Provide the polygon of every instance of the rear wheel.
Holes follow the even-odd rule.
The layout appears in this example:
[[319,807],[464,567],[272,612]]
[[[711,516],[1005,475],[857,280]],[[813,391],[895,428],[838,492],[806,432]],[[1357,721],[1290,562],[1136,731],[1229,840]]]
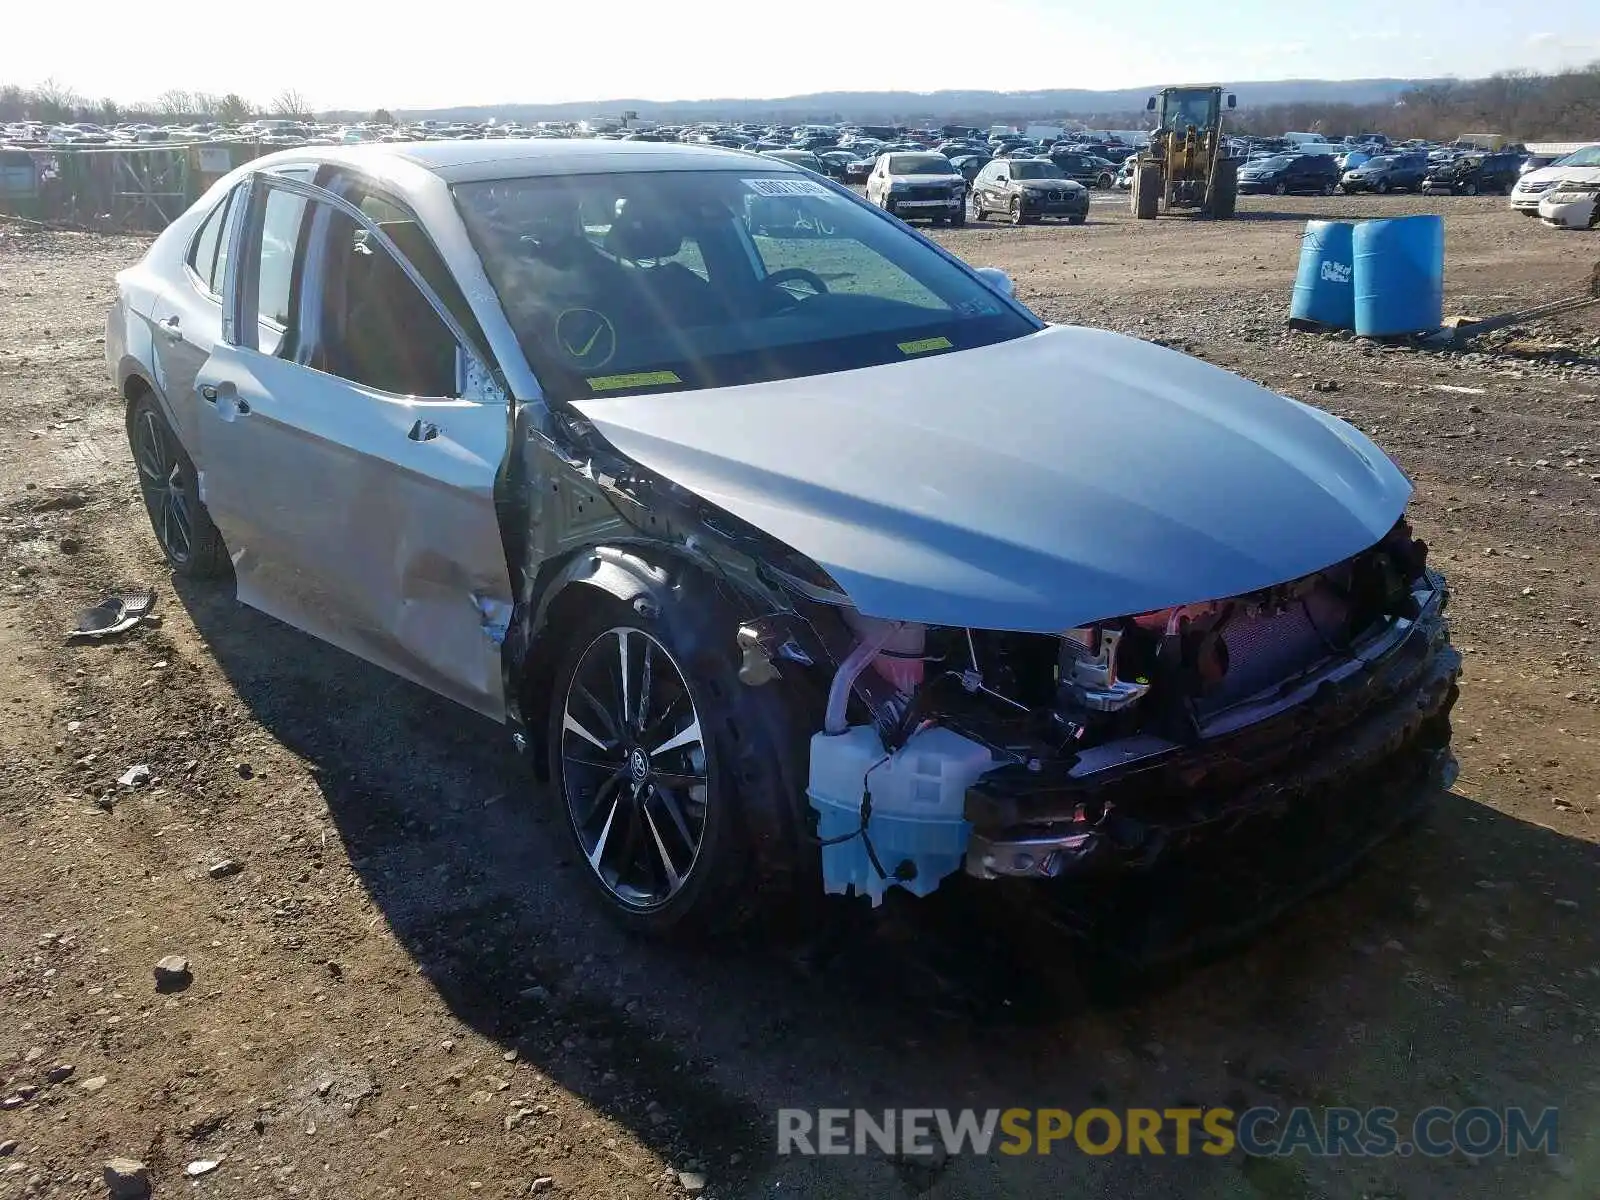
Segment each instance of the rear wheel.
[[1222,160],[1217,163],[1213,184],[1214,194],[1211,198],[1211,215],[1216,219],[1232,219],[1237,211],[1238,182],[1236,161]]
[[1320,194],[1324,197],[1331,197],[1335,194],[1336,188],[1332,182],[1324,184],[1320,190]]
[[146,392],[131,404],[127,418],[127,431],[148,516],[163,553],[175,573],[189,578],[213,578],[227,575],[231,564],[225,543],[197,494],[197,470],[150,392]]
[[1132,209],[1136,219],[1145,220],[1156,219],[1163,186],[1161,169],[1159,165],[1137,167],[1133,177],[1132,202]]

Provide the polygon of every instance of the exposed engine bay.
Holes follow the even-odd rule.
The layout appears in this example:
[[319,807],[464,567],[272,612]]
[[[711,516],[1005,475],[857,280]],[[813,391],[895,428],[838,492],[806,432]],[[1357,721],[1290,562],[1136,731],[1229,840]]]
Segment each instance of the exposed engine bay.
[[[865,892],[877,904],[890,886],[925,894],[958,868],[985,879],[1003,875],[1054,877],[1109,859],[1145,861],[1183,830],[1198,829],[1251,805],[1250,787],[1271,777],[1270,791],[1284,791],[1275,770],[1311,766],[1322,742],[1355,741],[1358,731],[1389,713],[1380,703],[1386,686],[1400,696],[1383,749],[1413,743],[1431,719],[1426,746],[1444,753],[1459,658],[1448,647],[1441,612],[1448,598],[1441,579],[1426,567],[1427,548],[1402,520],[1377,546],[1322,571],[1257,593],[1114,618],[1054,636],[914,625],[868,618],[843,605],[818,613],[821,590],[796,581],[810,628],[837,630],[823,654],[759,621],[741,631],[751,681],[778,661],[836,660],[824,731],[812,739],[811,803],[818,814],[827,890]],[[1343,709],[1333,701],[1343,686],[1361,694]],[[1248,760],[1227,748],[1242,738],[1253,740]],[[1281,742],[1282,756],[1262,743]]]

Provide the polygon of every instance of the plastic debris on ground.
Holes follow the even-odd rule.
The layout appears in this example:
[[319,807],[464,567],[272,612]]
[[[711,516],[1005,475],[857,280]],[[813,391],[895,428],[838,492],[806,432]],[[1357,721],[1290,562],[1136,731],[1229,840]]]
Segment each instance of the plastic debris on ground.
[[86,639],[97,639],[126,632],[149,616],[155,605],[156,597],[153,591],[113,594],[91,608],[82,611],[78,614],[75,629],[68,634],[69,640]]

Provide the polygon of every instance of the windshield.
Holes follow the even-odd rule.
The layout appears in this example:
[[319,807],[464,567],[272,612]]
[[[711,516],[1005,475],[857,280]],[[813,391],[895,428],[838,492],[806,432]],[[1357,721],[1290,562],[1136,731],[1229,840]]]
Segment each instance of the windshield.
[[888,172],[893,175],[945,175],[953,173],[954,169],[949,159],[941,155],[897,155],[890,156],[887,166]]
[[1248,169],[1258,171],[1272,171],[1282,169],[1289,165],[1289,158],[1280,155],[1257,160],[1249,164]]
[[528,360],[546,393],[556,399],[728,385],[827,373],[978,346],[1026,335],[1037,327],[968,272],[853,197],[817,178],[755,169],[528,178],[456,185],[454,192],[466,227]]
[[1563,158],[1550,165],[1561,167],[1600,167],[1600,146],[1593,146],[1581,149]]
[[1385,168],[1393,166],[1397,160],[1390,156],[1378,156],[1369,159],[1362,165],[1367,167],[1378,168]]
[[1205,130],[1210,122],[1215,96],[1208,90],[1190,92],[1178,91],[1170,92],[1164,97],[1162,126],[1165,130],[1183,132],[1190,126]]
[[1064,172],[1054,162],[1039,160],[1014,160],[1010,163],[1012,178],[1017,179],[1053,179],[1064,178]]

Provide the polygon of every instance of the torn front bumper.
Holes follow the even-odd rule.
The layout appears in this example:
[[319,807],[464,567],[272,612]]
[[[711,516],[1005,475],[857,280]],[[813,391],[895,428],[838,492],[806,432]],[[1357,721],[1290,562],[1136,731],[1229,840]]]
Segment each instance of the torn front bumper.
[[1443,581],[1434,576],[1418,596],[1420,613],[1415,620],[1400,619],[1329,666],[1211,717],[1198,744],[1181,745],[1146,735],[1091,748],[1065,773],[1014,766],[991,772],[967,791],[965,816],[972,825],[965,870],[978,877],[1093,878],[1152,868],[1163,859],[1226,842],[1247,824],[1259,829],[1280,818],[1313,812],[1352,813],[1381,793],[1387,798],[1362,823],[1373,828],[1399,818],[1432,790],[1453,781],[1449,716],[1456,699],[1461,657],[1449,644]]

